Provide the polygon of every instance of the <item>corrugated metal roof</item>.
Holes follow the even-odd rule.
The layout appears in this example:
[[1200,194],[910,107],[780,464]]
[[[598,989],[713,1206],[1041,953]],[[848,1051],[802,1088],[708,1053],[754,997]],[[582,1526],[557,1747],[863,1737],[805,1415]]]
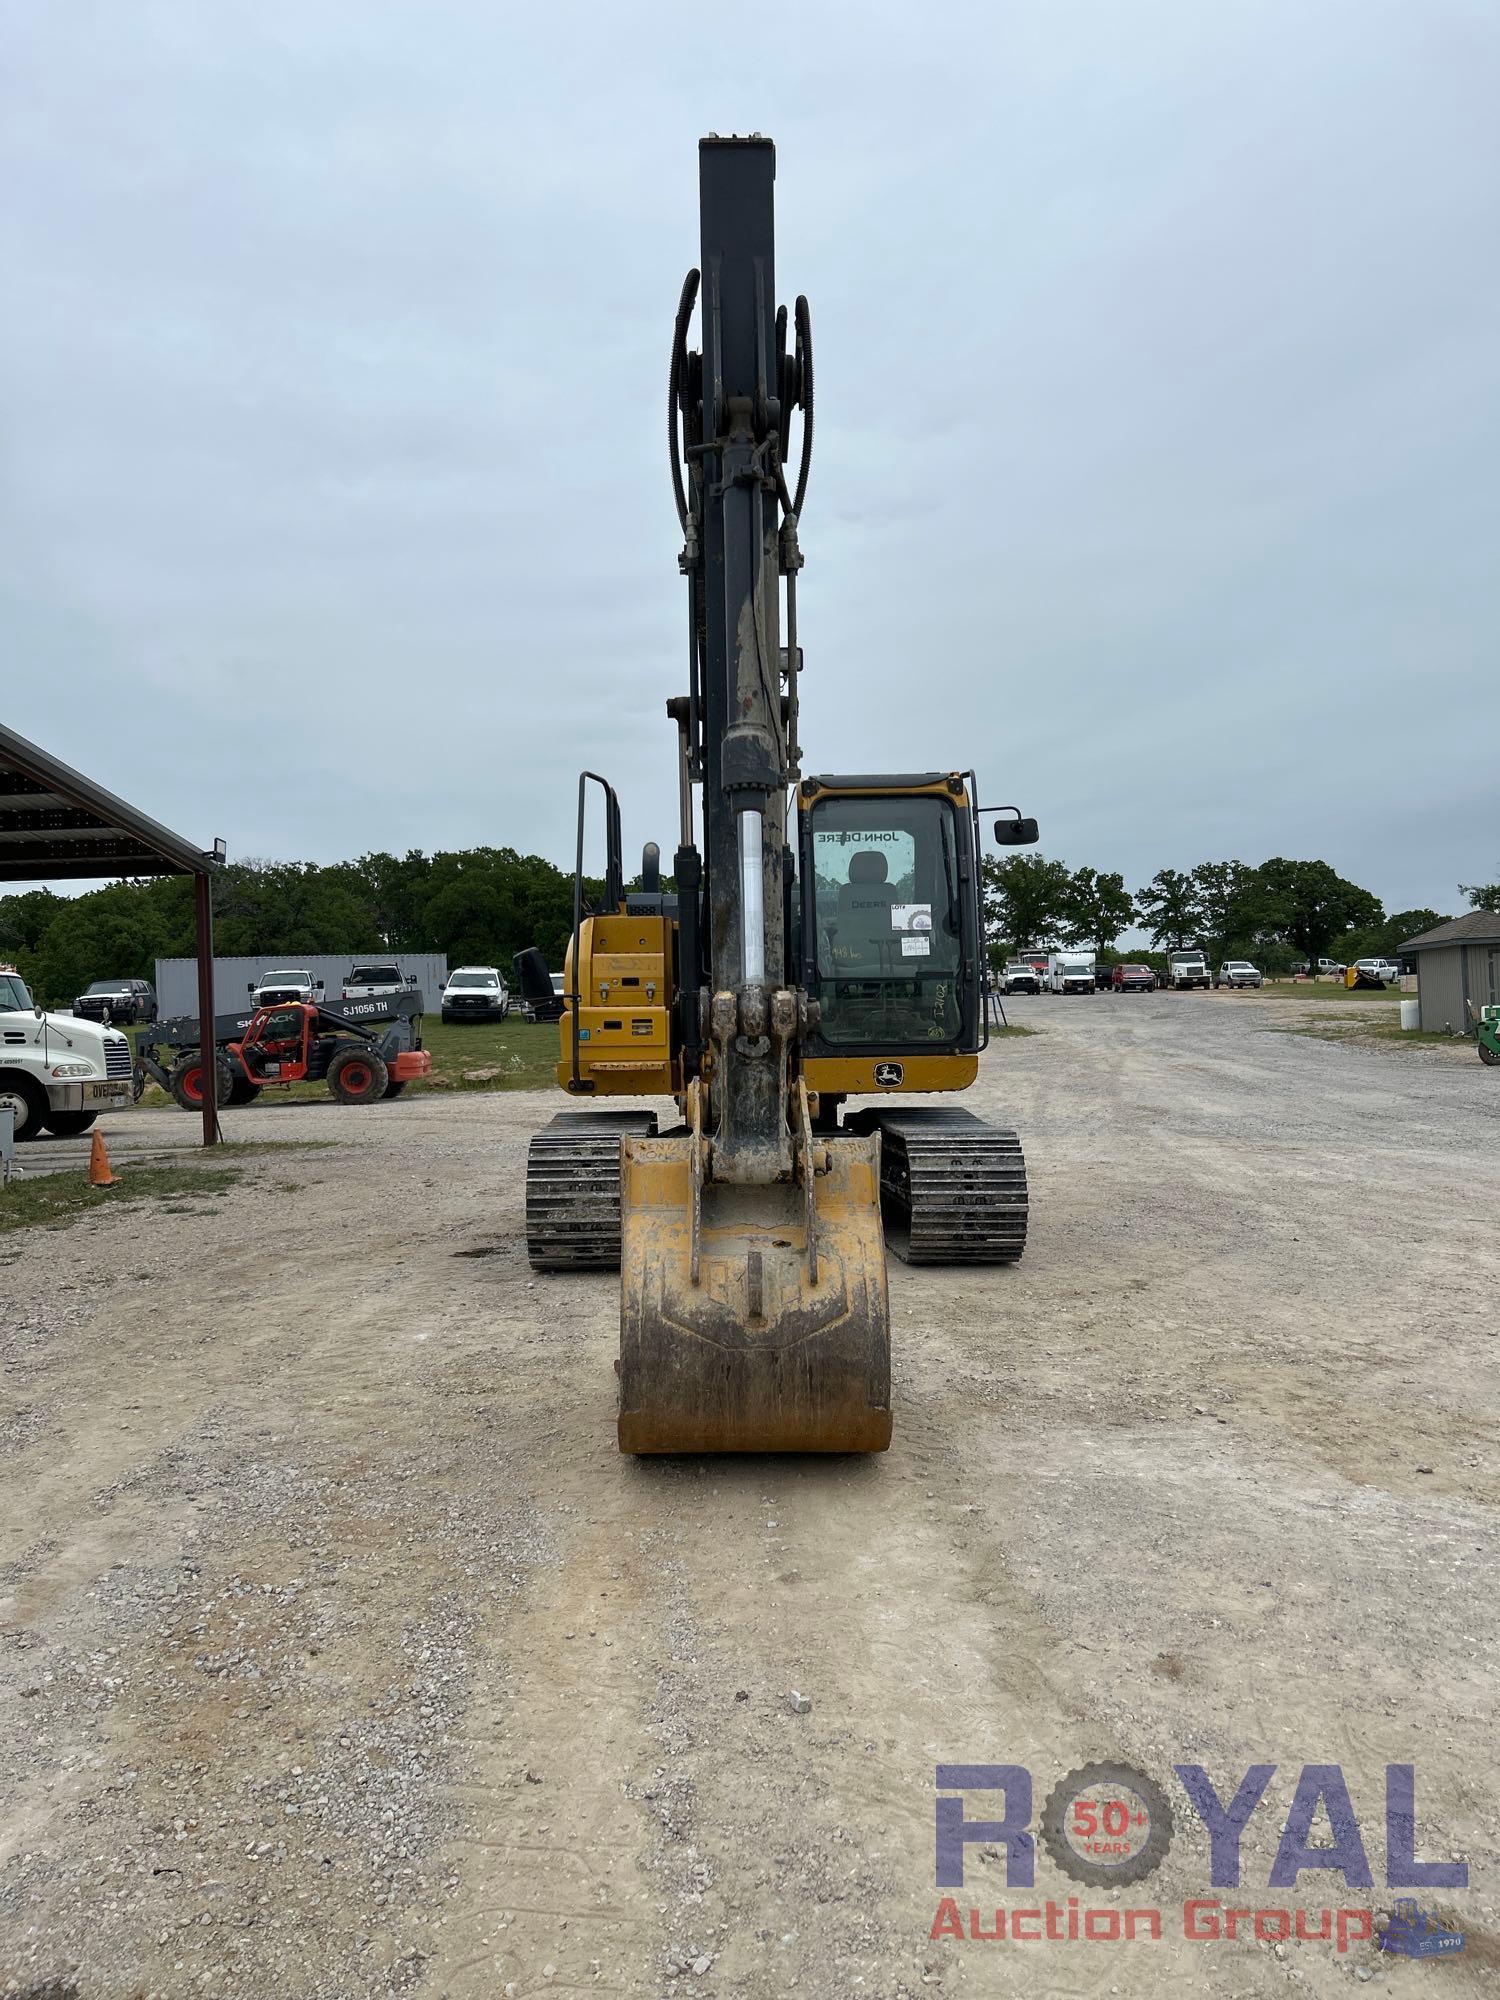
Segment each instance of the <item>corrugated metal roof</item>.
[[1449,946],[1464,943],[1500,942],[1500,912],[1481,909],[1441,924],[1400,945],[1397,949],[1403,953],[1429,947]]
[[0,724],[0,882],[209,873],[214,864],[198,847],[19,735]]

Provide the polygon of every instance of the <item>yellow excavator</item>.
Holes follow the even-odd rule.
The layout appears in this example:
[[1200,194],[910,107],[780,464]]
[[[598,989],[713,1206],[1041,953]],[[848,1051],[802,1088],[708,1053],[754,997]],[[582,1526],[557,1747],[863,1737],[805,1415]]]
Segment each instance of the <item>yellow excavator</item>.
[[[688,595],[688,691],[666,703],[676,732],[681,826],[669,887],[648,844],[637,887],[624,883],[618,796],[595,772],[579,778],[573,929],[563,977],[558,1084],[577,1102],[531,1140],[526,1197],[529,1258],[538,1270],[621,1269],[618,1443],[625,1452],[880,1451],[892,1429],[886,1247],[913,1263],[1015,1262],[1026,1244],[1026,1169],[1017,1136],[956,1107],[902,1105],[907,1094],[957,1092],[974,1081],[988,1032],[977,787],[972,771],[804,776],[798,736],[800,528],[813,444],[813,358],[808,302],[775,308],[772,142],[755,135],[700,142],[701,261],[682,287],[671,352],[667,430]],[[585,905],[585,816],[595,788],[602,797],[607,868],[597,908]],[[554,993],[539,951],[520,957],[521,988],[545,1008]],[[1037,824],[1003,807],[993,829],[1000,845],[1034,843]],[[669,1098],[670,1114],[601,1108],[601,1098]],[[786,443],[795,417],[801,437],[794,483]],[[701,286],[701,348],[687,344]]]

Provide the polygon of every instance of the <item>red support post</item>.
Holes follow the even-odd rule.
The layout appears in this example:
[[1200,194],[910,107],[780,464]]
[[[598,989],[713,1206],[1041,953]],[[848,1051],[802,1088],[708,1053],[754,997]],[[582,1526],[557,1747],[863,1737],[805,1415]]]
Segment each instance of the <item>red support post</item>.
[[206,869],[195,875],[196,932],[200,1044],[199,1048],[202,1082],[202,1111],[203,1145],[208,1148],[222,1140],[217,1111],[217,1073],[214,1034],[215,1011],[213,969],[212,877]]

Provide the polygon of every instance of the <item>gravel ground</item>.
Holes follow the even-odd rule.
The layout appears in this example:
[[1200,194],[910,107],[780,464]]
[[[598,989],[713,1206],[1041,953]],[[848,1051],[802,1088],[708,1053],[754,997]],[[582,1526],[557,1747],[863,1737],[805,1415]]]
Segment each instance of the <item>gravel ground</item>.
[[[1043,1032],[993,1047],[972,1102],[1020,1126],[1033,1172],[1032,1246],[1013,1272],[892,1272],[898,1433],[885,1459],[627,1462],[613,1450],[614,1281],[532,1275],[521,1234],[524,1145],[554,1100],[519,1094],[416,1098],[369,1111],[264,1105],[225,1115],[231,1138],[336,1142],[250,1154],[226,1199],[89,1216],[69,1229],[0,1239],[6,1363],[0,1520],[0,1994],[512,1997],[568,1990],[660,1995],[1259,1995],[1496,1990],[1496,1384],[1500,1083],[1444,1050],[1356,1049],[1270,1032],[1287,1007],[1247,995],[1020,1001],[1011,1016]],[[1176,1799],[1177,1835],[1163,1869],[1129,1896],[1167,1913],[1157,1946],[934,1941],[934,1764],[1023,1763],[1041,1800],[1064,1771],[1106,1757],[1153,1773]],[[1246,1835],[1239,1906],[1385,1905],[1384,1765],[1415,1763],[1422,1854],[1468,1857],[1467,1953],[1438,1970],[1320,1944],[1184,1943],[1180,1904],[1209,1890],[1206,1841],[1170,1769],[1203,1762],[1226,1796],[1253,1761],[1278,1768]],[[1264,1887],[1299,1768],[1344,1766],[1378,1885],[1363,1894],[1315,1872],[1295,1892]],[[971,1848],[962,1908],[1110,1902],[1038,1860],[1035,1896],[1006,1890],[1000,1861]],[[190,1135],[190,1120],[137,1111],[107,1124],[116,1160]]]

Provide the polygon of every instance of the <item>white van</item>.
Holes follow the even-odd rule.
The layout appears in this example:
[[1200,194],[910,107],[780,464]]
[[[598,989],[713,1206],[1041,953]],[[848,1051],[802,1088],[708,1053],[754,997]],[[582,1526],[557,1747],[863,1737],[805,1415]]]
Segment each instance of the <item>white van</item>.
[[1097,990],[1096,955],[1093,950],[1076,949],[1049,952],[1047,982],[1048,990],[1054,993],[1092,993]]

